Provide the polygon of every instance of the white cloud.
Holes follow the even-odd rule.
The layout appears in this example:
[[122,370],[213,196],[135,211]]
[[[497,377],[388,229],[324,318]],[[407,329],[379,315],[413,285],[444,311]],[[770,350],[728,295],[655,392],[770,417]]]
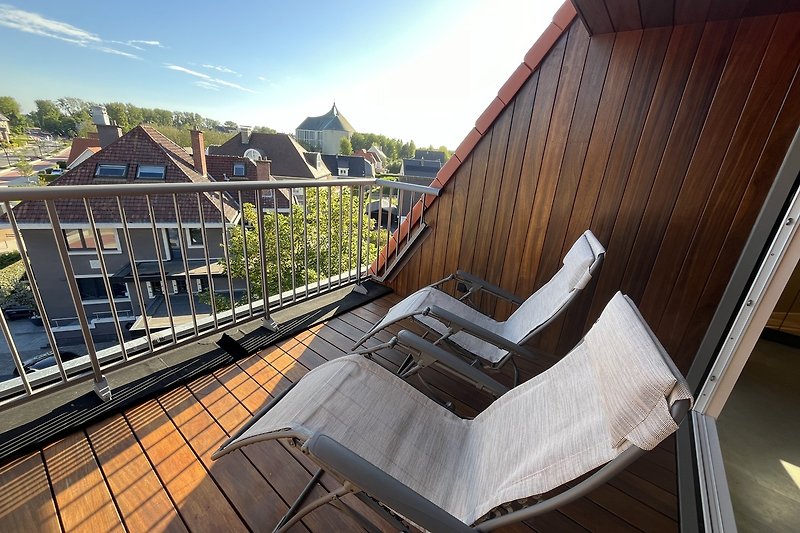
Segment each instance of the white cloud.
[[165,48],[159,41],[155,40],[130,40],[126,43],[132,46],[140,44],[143,45],[161,48]]
[[222,86],[236,89],[244,92],[255,93],[254,90],[244,87],[238,84],[219,79],[220,78],[214,78],[204,73],[196,71],[180,66],[172,64],[165,64],[165,68],[176,71],[185,73],[189,75],[203,79],[207,85],[213,85],[218,87]]
[[267,78],[263,76],[258,76],[257,79],[263,82],[266,82],[267,80]]
[[204,68],[216,70],[223,73],[235,74],[239,74],[235,71],[227,67],[223,66],[217,66],[208,64],[204,64],[202,65]]
[[216,85],[211,82],[203,81],[204,80],[199,80],[194,82],[194,86],[195,85],[204,89],[216,91],[220,90],[219,86]]
[[[142,59],[139,56],[110,47],[98,35],[66,23],[46,18],[36,13],[25,11],[6,4],[0,4],[0,25],[27,33],[55,39],[93,49],[101,52],[134,59]],[[109,43],[128,44],[116,41],[109,41]],[[148,42],[146,41],[128,41],[132,42]]]
[[103,46],[99,46],[95,48],[102,52],[120,56],[127,57],[133,59],[142,59],[141,57],[131,53],[118,50],[110,47]]
[[46,18],[38,14],[21,10],[7,4],[0,4],[0,25],[24,32],[56,39],[84,46],[102,41],[97,35],[66,23]]

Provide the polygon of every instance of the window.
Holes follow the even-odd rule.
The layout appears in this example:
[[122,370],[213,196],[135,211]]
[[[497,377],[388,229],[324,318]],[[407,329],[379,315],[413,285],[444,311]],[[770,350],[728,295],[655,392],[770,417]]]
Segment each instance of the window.
[[[79,292],[83,301],[100,300],[107,300],[107,293],[102,278],[77,278],[76,281],[78,285]],[[125,283],[111,282],[111,286],[112,294],[115,299],[126,298],[128,297],[127,287]]]
[[98,164],[96,170],[95,176],[98,177],[125,178],[127,175],[127,165],[102,164]]
[[349,176],[349,168],[339,168],[338,171],[338,175],[341,176]]
[[165,166],[147,165],[139,165],[137,169],[136,177],[143,179],[164,179],[165,175]]
[[163,296],[163,289],[160,281],[146,281],[146,286],[149,298],[153,299],[158,296]]
[[241,163],[238,163],[233,165],[233,176],[236,177],[244,177],[245,175],[245,164]]
[[273,198],[274,196],[274,192],[272,189],[268,189],[263,191],[263,197],[266,198]]
[[247,149],[244,153],[244,157],[249,159],[252,161],[263,159],[261,154],[258,150],[250,148],[251,149]]
[[[63,231],[67,245],[68,250],[73,251],[85,251],[96,250],[96,246],[95,237],[91,229],[69,229]],[[99,229],[101,240],[101,249],[104,251],[119,251],[119,246],[117,235],[117,231],[114,229]]]
[[201,228],[190,228],[186,230],[187,232],[187,239],[190,247],[203,247],[203,234]]

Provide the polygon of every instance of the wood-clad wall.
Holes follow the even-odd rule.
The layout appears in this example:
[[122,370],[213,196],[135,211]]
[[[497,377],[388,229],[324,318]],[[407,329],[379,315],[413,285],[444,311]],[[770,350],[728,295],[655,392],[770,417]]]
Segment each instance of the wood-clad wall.
[[[541,335],[542,347],[564,353],[579,340],[617,289],[631,296],[682,370],[687,371],[800,120],[800,83],[796,80],[800,55],[800,14],[794,13],[591,36],[578,20],[561,36],[539,67],[446,184],[442,195],[425,215],[432,231],[391,283],[400,294],[409,293],[458,269],[468,270],[519,295],[529,295],[553,275],[569,246],[589,227],[608,249],[601,272],[565,316]],[[510,310],[487,301],[482,304],[502,318]]]

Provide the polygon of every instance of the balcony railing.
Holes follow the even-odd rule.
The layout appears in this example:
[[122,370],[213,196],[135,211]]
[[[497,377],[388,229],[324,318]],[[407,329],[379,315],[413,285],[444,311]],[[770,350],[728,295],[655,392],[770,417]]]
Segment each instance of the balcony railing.
[[0,407],[20,403],[39,393],[90,379],[101,398],[111,398],[104,373],[251,320],[261,320],[266,328],[278,328],[270,315],[276,310],[350,284],[360,284],[367,277],[384,279],[425,227],[424,210],[439,189],[376,179],[340,179],[323,181],[289,180],[276,181],[137,184],[33,187],[0,190],[1,226],[12,230],[28,282],[13,289],[28,294],[37,329],[24,334],[39,336],[41,343],[27,342],[24,350],[15,339],[16,325],[0,312],[0,327],[8,349],[5,374],[0,366]]

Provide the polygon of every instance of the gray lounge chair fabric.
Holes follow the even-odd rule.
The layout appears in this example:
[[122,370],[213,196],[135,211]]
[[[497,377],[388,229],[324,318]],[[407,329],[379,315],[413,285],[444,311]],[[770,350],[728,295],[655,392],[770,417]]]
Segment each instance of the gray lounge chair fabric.
[[[526,342],[563,310],[579,291],[586,286],[605,251],[602,245],[588,229],[574,244],[565,256],[562,267],[549,281],[522,303],[506,321],[496,321],[446,293],[430,285],[408,296],[391,308],[384,318],[379,321],[361,341],[359,345],[376,332],[395,322],[411,317],[442,337],[448,334],[447,326],[435,318],[424,313],[427,309],[436,306],[463,318],[479,327],[517,344]],[[510,356],[508,351],[476,337],[465,330],[461,330],[447,337],[449,341],[492,365],[499,366]]]
[[691,399],[687,386],[628,298],[617,293],[582,342],[554,366],[502,396],[472,420],[461,419],[373,361],[354,354],[333,360],[309,372],[287,395],[224,449],[225,453],[252,442],[280,438],[293,438],[305,442],[314,435],[325,434],[466,524],[472,524],[499,505],[547,492],[613,459],[631,446],[649,450],[677,429],[668,407],[679,399]]

